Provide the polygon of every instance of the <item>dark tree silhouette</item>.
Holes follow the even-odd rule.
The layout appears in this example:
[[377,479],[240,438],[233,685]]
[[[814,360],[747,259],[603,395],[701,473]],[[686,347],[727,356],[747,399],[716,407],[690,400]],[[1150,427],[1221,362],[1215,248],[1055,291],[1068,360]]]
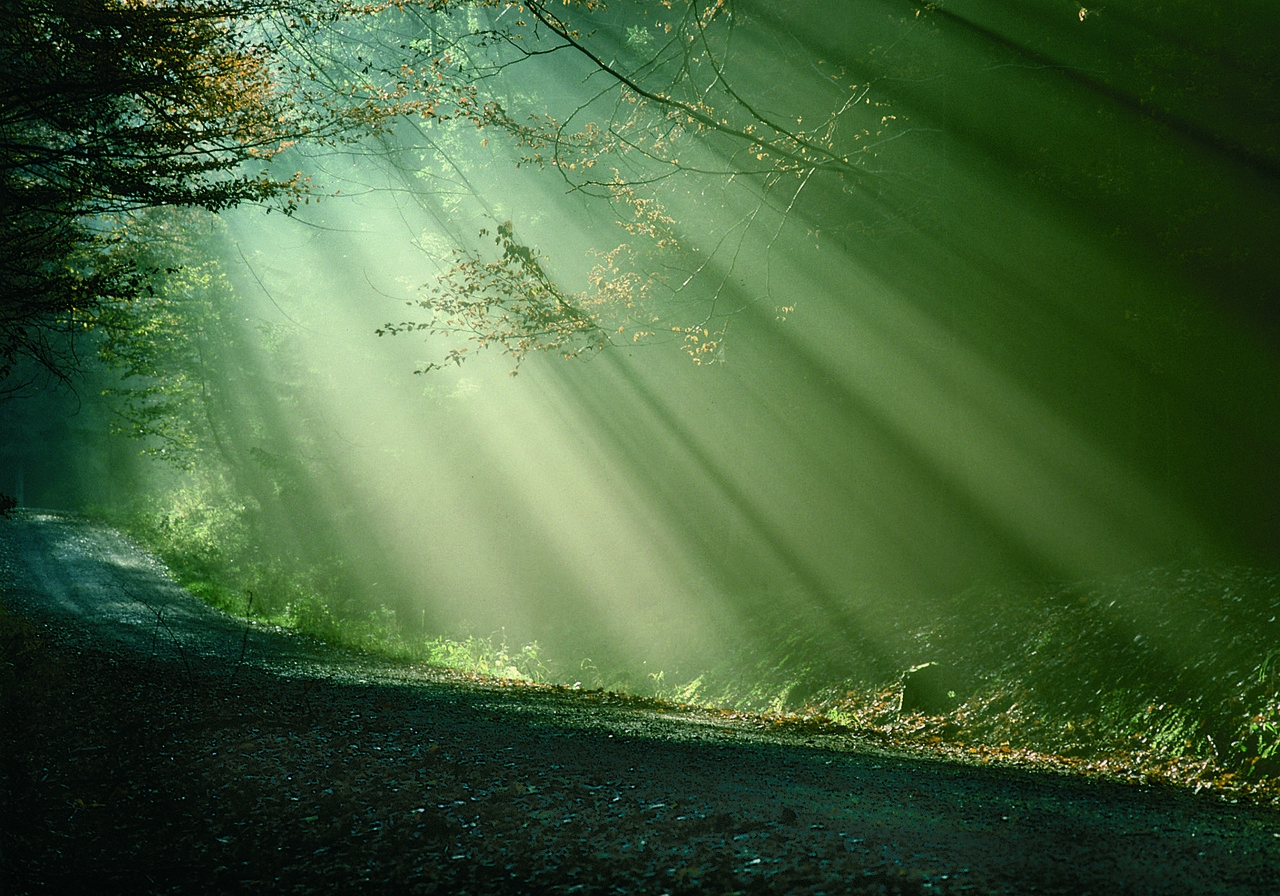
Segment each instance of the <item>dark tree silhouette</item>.
[[308,184],[302,175],[267,165],[294,142],[349,139],[377,129],[388,115],[412,110],[414,103],[355,86],[340,91],[307,89],[312,74],[285,51],[308,34],[313,39],[348,17],[369,12],[340,2],[232,0],[161,0],[144,4],[109,0],[15,0],[0,7],[0,283],[0,380],[26,355],[56,374],[74,362],[67,338],[87,323],[86,313],[103,299],[124,299],[146,289],[146,275],[113,250],[121,239],[115,227],[121,217],[144,208],[193,206],[216,211],[247,202],[273,202],[287,212],[306,199]]

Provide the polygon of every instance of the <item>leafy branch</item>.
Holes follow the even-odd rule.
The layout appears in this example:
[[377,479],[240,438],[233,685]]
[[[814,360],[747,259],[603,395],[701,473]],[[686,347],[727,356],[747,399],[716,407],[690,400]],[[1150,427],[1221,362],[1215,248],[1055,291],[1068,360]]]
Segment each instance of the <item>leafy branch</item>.
[[[566,295],[545,271],[539,253],[516,239],[511,221],[499,224],[494,235],[486,229],[479,232],[481,237],[493,236],[494,244],[502,250],[498,258],[487,261],[474,254],[456,250],[454,265],[442,275],[427,299],[406,303],[427,310],[429,319],[419,322],[388,323],[376,331],[379,336],[421,331],[436,335],[463,335],[474,342],[478,350],[497,345],[517,363],[511,374],[515,375],[522,360],[533,351],[552,351],[568,359],[601,349],[610,341],[595,317],[583,307],[582,297]],[[467,355],[466,347],[448,350],[444,363],[461,364]],[[428,363],[419,374],[443,367],[442,363]]]
[[[695,34],[689,37],[702,45],[716,81],[739,109],[745,111],[751,124],[733,125],[727,115],[704,101],[691,102],[648,88],[592,50],[569,23],[549,11],[543,2],[527,0],[522,5],[542,24],[596,67],[632,93],[666,110],[668,114],[683,117],[688,123],[730,137],[747,145],[758,161],[774,160],[769,169],[805,171],[821,167],[849,174],[866,175],[866,171],[828,142],[817,141],[761,112],[732,86],[707,39],[706,28],[723,4],[718,3],[700,15],[693,15]],[[690,8],[696,14],[697,6],[695,1]],[[766,133],[758,133],[762,126]]]

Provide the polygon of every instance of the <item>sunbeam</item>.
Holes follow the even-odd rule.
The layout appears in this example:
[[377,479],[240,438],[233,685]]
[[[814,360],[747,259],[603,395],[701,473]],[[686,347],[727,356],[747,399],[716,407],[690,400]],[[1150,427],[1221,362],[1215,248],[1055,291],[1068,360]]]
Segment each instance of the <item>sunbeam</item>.
[[[136,437],[144,453],[41,423],[39,405],[9,404],[8,489],[28,504],[134,505],[130,517],[196,585],[230,607],[366,642],[486,645],[499,657],[486,671],[772,709],[866,705],[918,664],[948,659],[957,670],[951,700],[986,700],[1015,656],[1036,674],[1079,677],[1070,699],[1049,683],[1036,699],[1077,711],[1077,696],[1181,706],[1230,677],[1247,690],[1234,630],[1201,666],[1181,662],[1190,641],[1165,630],[1169,618],[1212,619],[1237,580],[1266,593],[1280,550],[1280,363],[1275,312],[1280,182],[1273,41],[1245,22],[1256,4],[1088,7],[1066,2],[735,3],[398,4],[281,31],[261,52],[299,121],[319,120],[239,160],[299,175],[256,183],[259,193],[89,208],[102,239],[76,270],[114,272],[110,296],[68,313],[66,328],[91,333],[99,359],[84,420]],[[1095,653],[1063,645],[1078,618],[1100,632]],[[1255,679],[1269,682],[1275,654],[1253,642]],[[1280,711],[1260,683],[1248,719]],[[1137,666],[1182,689],[1168,697]]]

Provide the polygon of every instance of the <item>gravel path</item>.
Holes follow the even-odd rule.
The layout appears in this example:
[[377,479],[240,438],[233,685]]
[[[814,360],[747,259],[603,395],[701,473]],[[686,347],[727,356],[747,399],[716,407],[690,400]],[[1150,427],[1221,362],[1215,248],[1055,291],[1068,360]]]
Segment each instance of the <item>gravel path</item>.
[[62,892],[73,886],[96,892],[681,893],[1280,893],[1280,817],[1273,811],[1179,791],[1005,768],[976,767],[894,751],[871,740],[725,713],[687,710],[612,695],[478,681],[436,670],[398,668],[342,653],[285,632],[247,626],[201,604],[175,586],[161,567],[116,532],[74,517],[28,511],[0,523],[0,585],[6,610],[36,623],[54,673],[24,672],[32,687],[4,703],[4,815],[0,838],[0,893]]

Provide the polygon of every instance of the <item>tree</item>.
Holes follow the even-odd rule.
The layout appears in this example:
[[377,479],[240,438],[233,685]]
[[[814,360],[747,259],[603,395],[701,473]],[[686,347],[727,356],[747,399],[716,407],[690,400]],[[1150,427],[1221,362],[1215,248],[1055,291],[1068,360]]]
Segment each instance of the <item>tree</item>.
[[[125,265],[111,247],[129,229],[122,219],[143,208],[194,206],[216,211],[243,203],[271,203],[289,213],[308,200],[312,184],[300,171],[279,171],[286,151],[387,134],[407,115],[420,127],[468,124],[507,136],[519,150],[518,164],[559,173],[571,190],[611,202],[626,236],[590,275],[595,288],[584,296],[567,293],[533,270],[536,247],[521,244],[509,227],[498,266],[516,264],[522,276],[493,279],[494,263],[468,252],[452,269],[453,284],[486,296],[487,314],[466,324],[480,345],[501,343],[517,357],[542,348],[574,353],[620,338],[646,338],[663,322],[699,361],[715,351],[714,325],[727,276],[703,288],[711,273],[703,260],[689,257],[659,196],[705,190],[705,179],[754,181],[760,189],[752,221],[787,213],[816,176],[858,184],[869,176],[867,138],[893,124],[869,102],[870,88],[827,61],[782,18],[726,0],[622,4],[489,0],[93,0],[17,0],[0,10],[0,215],[0,377],[24,354],[56,373],[74,362],[71,339],[96,303],[145,295],[149,272]],[[817,78],[795,86],[759,65],[761,34],[775,34],[797,46]],[[456,293],[447,278],[425,306],[429,320],[385,327],[385,332],[457,326]],[[564,91],[549,87],[548,74],[603,75],[609,87]],[[667,321],[654,302],[691,296],[696,277],[703,302]],[[645,273],[659,269],[683,271],[675,284]],[[552,294],[558,317],[550,328],[542,304]]]
[[[875,181],[873,144],[899,133],[901,123],[873,98],[872,86],[820,52],[792,19],[759,6],[721,0],[607,5],[593,0],[553,5],[533,0],[521,3],[439,3],[439,7],[470,7],[467,27],[445,34],[434,21],[430,41],[404,36],[390,62],[372,50],[367,61],[391,80],[410,78],[432,97],[435,121],[465,121],[486,132],[501,132],[519,149],[515,165],[557,173],[569,192],[610,203],[617,217],[619,244],[602,248],[600,260],[587,274],[589,289],[574,293],[555,287],[538,247],[519,238],[520,222],[493,218],[477,230],[499,250],[460,249],[444,260],[444,275],[417,305],[424,317],[386,324],[381,334],[423,331],[460,337],[479,349],[497,345],[518,364],[527,353],[541,350],[572,356],[613,343],[675,338],[698,364],[718,358],[727,321],[744,304],[731,285],[746,229],[757,228],[767,244],[776,239],[781,223],[820,182],[852,193]],[[725,245],[723,256],[714,260],[695,254],[669,206],[694,207],[707,195],[723,196],[736,190],[747,208],[734,224],[703,219],[704,228],[725,227],[704,241]],[[427,370],[468,357],[466,347],[453,347]],[[770,41],[786,43],[789,52],[777,53]]]
[[42,325],[72,327],[74,314],[104,297],[135,295],[140,285],[136,272],[119,265],[106,250],[112,241],[107,216],[142,207],[170,204],[196,204],[211,208],[297,191],[298,183],[235,171],[243,161],[268,157],[276,150],[264,65],[224,23],[225,15],[217,6],[201,3],[146,5],[93,0],[52,3],[19,0],[0,9],[0,108],[0,217],[4,265],[0,275],[0,373],[8,373],[19,353],[32,354],[52,370],[62,366]]
[[307,89],[308,71],[285,54],[287,44],[305,34],[317,35],[346,17],[373,9],[324,0],[159,0],[145,3],[128,0],[14,0],[0,9],[0,225],[0,381],[22,356],[33,357],[48,370],[61,375],[73,361],[70,337],[85,321],[85,313],[104,300],[126,300],[145,291],[147,272],[128,266],[111,247],[123,237],[116,228],[122,217],[144,208],[193,206],[215,211],[246,202],[273,203],[288,212],[307,199],[308,183],[301,173],[280,173],[266,164],[295,142],[349,139],[378,128],[385,118],[413,107],[373,91],[337,93]]

